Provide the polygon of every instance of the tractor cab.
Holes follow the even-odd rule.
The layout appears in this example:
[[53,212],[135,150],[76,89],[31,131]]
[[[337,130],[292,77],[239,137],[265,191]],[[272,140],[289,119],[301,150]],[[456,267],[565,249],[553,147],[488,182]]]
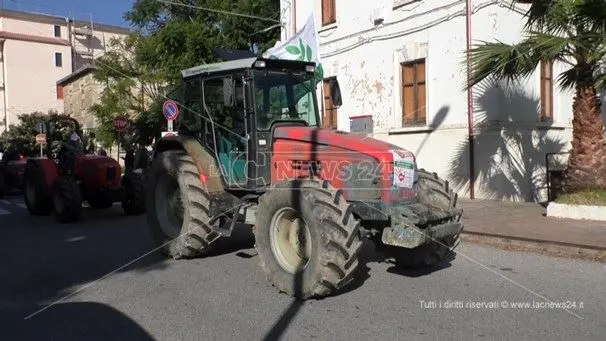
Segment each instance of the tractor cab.
[[[196,137],[207,151],[214,155],[218,161],[226,187],[253,188],[268,186],[271,181],[269,164],[271,148],[270,142],[276,127],[283,125],[313,127],[321,127],[316,90],[317,80],[315,63],[296,61],[258,58],[248,58],[199,66],[183,71],[182,96],[180,100],[183,106],[178,125],[180,134]],[[333,82],[331,97],[340,99],[338,83]]]

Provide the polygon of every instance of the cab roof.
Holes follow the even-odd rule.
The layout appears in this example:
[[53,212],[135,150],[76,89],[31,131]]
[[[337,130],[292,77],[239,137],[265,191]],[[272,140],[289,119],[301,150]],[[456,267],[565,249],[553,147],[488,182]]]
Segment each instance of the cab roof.
[[205,64],[183,70],[182,75],[183,78],[188,78],[196,76],[206,76],[223,73],[231,73],[248,69],[269,69],[273,70],[277,69],[286,71],[303,72],[311,72],[306,68],[309,66],[315,66],[315,62],[308,62],[292,60],[276,59],[269,59],[258,57],[253,57],[215,63],[209,64]]

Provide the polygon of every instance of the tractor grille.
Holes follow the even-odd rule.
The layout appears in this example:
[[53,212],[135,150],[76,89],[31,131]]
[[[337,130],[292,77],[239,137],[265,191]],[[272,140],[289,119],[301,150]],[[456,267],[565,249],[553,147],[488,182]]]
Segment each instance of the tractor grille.
[[108,166],[106,169],[106,178],[108,181],[112,181],[116,180],[116,167],[114,166]]
[[365,162],[354,163],[346,167],[345,173],[348,175],[344,190],[349,201],[350,200],[359,200],[380,199],[380,191],[381,187],[380,178],[380,170],[377,162],[371,161],[363,161]]

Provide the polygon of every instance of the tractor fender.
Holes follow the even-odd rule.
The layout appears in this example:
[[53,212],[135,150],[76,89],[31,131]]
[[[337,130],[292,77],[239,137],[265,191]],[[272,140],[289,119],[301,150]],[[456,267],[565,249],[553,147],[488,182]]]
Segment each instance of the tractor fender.
[[204,148],[196,138],[189,136],[168,136],[158,141],[155,150],[155,155],[168,150],[181,149],[185,151],[195,162],[201,181],[205,183],[209,193],[223,192],[224,188],[222,180],[219,166],[215,157],[207,151]]
[[57,178],[59,177],[59,172],[58,168],[56,164],[53,160],[46,158],[31,158],[27,160],[27,163],[36,164],[37,168],[43,172],[46,192],[47,194],[51,193],[52,186]]

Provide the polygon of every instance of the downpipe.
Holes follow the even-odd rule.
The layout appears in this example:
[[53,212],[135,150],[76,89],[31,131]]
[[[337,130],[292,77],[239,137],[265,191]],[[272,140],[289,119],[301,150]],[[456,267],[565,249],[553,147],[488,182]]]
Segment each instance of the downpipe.
[[5,46],[6,40],[2,39],[0,42],[0,55],[2,59],[2,89],[3,93],[4,127],[4,131],[9,132],[9,123],[7,109],[7,97],[6,72],[7,70],[6,65]]
[[472,13],[472,0],[466,0],[466,27],[467,67],[467,83],[468,87],[467,92],[468,129],[469,153],[469,183],[470,199],[475,199],[475,162],[474,149],[475,145],[474,130],[474,122],[473,91],[472,87],[468,86],[472,83],[472,70],[471,59],[472,37],[471,25]]

